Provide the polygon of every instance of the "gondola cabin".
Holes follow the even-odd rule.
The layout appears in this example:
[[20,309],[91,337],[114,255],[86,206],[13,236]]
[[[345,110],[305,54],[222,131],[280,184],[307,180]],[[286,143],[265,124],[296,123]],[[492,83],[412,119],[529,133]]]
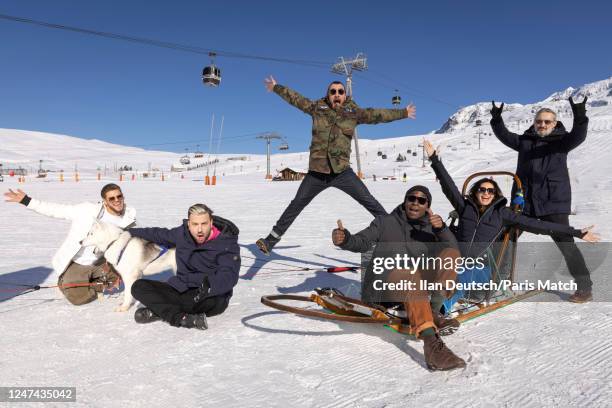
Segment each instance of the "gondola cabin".
[[221,73],[220,69],[213,64],[204,68],[202,72],[202,80],[204,85],[212,87],[218,87],[221,81]]

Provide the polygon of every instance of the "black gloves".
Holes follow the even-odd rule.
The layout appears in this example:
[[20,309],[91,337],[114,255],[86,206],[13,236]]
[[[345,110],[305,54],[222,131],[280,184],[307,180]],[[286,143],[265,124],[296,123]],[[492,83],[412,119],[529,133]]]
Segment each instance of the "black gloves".
[[583,101],[580,103],[574,103],[573,98],[571,97],[569,98],[569,102],[574,115],[574,117],[581,116],[586,116],[586,102],[588,98],[585,96]]
[[503,101],[499,107],[496,106],[494,101],[492,101],[492,108],[490,112],[492,116],[493,119],[500,119],[503,109],[504,105]]
[[332,240],[335,246],[341,246],[347,243],[351,234],[350,233],[347,229],[341,229],[337,228],[332,231]]

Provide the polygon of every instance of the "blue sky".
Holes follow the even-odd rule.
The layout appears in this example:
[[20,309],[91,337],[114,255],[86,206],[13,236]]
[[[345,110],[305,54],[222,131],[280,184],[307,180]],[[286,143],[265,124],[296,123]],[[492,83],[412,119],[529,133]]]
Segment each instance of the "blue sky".
[[[360,51],[367,53],[370,70],[354,78],[355,99],[361,106],[390,107],[394,88],[399,88],[404,102],[413,101],[417,107],[417,120],[359,127],[360,137],[377,138],[424,133],[438,128],[458,107],[492,99],[529,104],[559,90],[612,76],[612,54],[608,43],[612,37],[611,6],[605,1],[559,2],[529,2],[453,1],[423,2],[394,1],[382,2],[350,1],[267,2],[239,1],[52,1],[5,0],[0,3],[0,13],[83,28],[235,52],[285,58],[335,62],[338,55],[351,56]],[[312,98],[322,97],[328,82],[341,78],[322,68],[231,58],[216,58],[223,75],[222,86],[215,90],[202,86],[199,74],[208,61],[206,56],[176,51],[0,20],[0,127],[44,131],[173,151],[208,149],[211,114],[226,116],[221,152],[264,153],[264,144],[248,134],[275,130],[288,139],[291,151],[306,150],[310,140],[310,119],[275,96],[264,91],[263,78],[272,73],[277,80]]]

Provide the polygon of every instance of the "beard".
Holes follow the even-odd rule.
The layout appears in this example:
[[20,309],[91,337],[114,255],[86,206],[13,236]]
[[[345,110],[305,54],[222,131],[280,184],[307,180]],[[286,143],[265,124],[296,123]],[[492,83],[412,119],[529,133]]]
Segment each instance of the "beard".
[[552,132],[554,129],[554,128],[542,130],[538,130],[536,127],[536,132],[538,136],[543,137],[549,136]]

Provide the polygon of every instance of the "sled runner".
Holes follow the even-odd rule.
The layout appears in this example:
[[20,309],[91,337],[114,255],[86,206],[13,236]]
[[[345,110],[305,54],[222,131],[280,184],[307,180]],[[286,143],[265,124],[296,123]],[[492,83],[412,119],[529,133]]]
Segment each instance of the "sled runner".
[[[344,296],[341,292],[332,288],[317,289],[310,296],[290,295],[268,295],[261,298],[263,304],[276,309],[304,316],[356,323],[382,324],[402,334],[414,335],[410,328],[402,307],[371,304]],[[460,322],[464,322],[536,295],[542,291],[533,290],[522,293],[516,293],[510,290],[502,291],[469,291],[444,303],[445,314],[456,319]],[[487,276],[473,277],[476,281],[483,278],[497,283],[501,280],[515,281],[516,244],[519,234],[518,228],[511,226],[503,230],[499,240],[487,249],[487,255],[490,263]],[[512,210],[518,213],[522,212],[523,200],[522,185],[520,180],[514,173],[502,171],[494,172],[478,172],[469,176],[463,184],[462,195],[465,195],[471,181],[477,177],[490,176],[507,176],[512,178],[516,184],[516,192],[512,202]],[[440,334],[451,334],[457,328],[449,328],[449,332],[444,333],[441,329]],[[298,306],[296,302],[308,302],[306,306]],[[452,214],[451,229],[456,221]],[[461,278],[470,280],[470,276]]]

